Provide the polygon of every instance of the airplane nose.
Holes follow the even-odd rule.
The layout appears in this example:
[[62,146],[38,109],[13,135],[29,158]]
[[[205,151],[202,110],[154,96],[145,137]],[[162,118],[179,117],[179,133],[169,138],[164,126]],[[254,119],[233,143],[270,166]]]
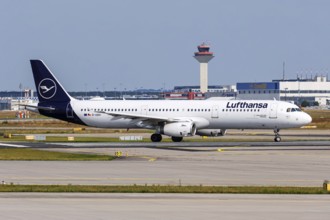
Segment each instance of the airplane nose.
[[304,121],[307,125],[308,124],[312,122],[312,118],[309,114],[305,113]]

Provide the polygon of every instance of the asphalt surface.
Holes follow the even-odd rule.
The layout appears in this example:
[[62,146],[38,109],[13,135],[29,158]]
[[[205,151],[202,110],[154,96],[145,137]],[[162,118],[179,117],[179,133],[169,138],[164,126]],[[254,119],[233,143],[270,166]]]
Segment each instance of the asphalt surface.
[[[277,143],[271,142],[199,142],[165,143],[44,143],[23,142],[17,143],[10,142],[0,143],[0,147],[25,147],[53,151],[72,152],[113,155],[118,151],[122,152],[123,156],[112,161],[0,161],[0,181],[17,184],[79,184],[108,185],[154,184],[191,185],[228,185],[293,186],[322,186],[323,181],[330,178],[330,141],[294,141]],[[330,195],[256,195],[234,194],[129,194],[51,193],[0,193],[0,219],[123,219],[255,219],[307,219],[329,219],[330,213]]]
[[1,147],[26,147],[41,148],[45,150],[114,155],[116,151],[121,151],[123,156],[112,161],[0,161],[0,181],[18,184],[91,184],[100,185],[104,184],[117,185],[146,184],[201,185],[251,185],[270,186],[274,185],[283,186],[321,186],[324,180],[330,179],[330,141],[305,141],[303,142],[283,142],[279,143],[269,142],[211,142],[191,143],[187,142],[178,144],[168,143],[65,143],[0,143]]
[[251,195],[229,194],[116,194],[63,193],[0,193],[0,219],[29,219],[40,220],[48,219],[52,220],[63,219],[77,219],[81,220],[98,219],[119,219],[123,220],[130,219],[161,219],[184,220],[189,219],[193,220],[208,219],[245,219],[262,220],[266,219],[283,220],[290,219],[308,220],[313,219],[324,220],[328,220],[330,215],[330,197],[327,195]]

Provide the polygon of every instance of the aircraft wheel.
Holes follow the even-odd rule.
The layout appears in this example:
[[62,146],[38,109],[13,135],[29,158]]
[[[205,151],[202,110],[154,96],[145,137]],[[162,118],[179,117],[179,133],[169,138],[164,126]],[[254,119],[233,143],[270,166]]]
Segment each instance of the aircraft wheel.
[[154,142],[159,142],[163,139],[162,138],[161,134],[159,134],[155,133],[151,135],[151,141]]
[[281,137],[278,136],[274,138],[275,143],[276,142],[280,142],[281,141]]
[[172,136],[171,138],[173,142],[181,142],[183,139],[183,137],[176,137]]

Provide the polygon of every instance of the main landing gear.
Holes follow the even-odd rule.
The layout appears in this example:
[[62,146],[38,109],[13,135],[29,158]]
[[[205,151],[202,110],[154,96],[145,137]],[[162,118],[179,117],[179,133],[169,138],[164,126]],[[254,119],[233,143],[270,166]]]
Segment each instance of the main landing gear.
[[[160,142],[162,139],[162,135],[160,134],[155,133],[151,135],[151,141],[154,142]],[[172,136],[171,138],[173,142],[181,142],[183,139],[183,137],[176,137]]]
[[183,137],[176,137],[172,136],[171,138],[173,142],[181,142],[183,139]]
[[275,136],[274,141],[276,142],[280,142],[281,140],[281,138],[279,132],[281,130],[277,129],[274,129]]
[[151,141],[154,142],[160,142],[162,139],[162,135],[160,134],[155,133],[151,135]]

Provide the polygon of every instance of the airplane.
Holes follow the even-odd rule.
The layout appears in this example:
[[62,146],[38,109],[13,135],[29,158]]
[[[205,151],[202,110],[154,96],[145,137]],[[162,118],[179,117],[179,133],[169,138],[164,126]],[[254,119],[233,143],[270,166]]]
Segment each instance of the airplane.
[[273,100],[175,100],[79,100],[71,97],[45,64],[42,60],[30,60],[31,65],[39,101],[36,105],[25,105],[25,108],[31,111],[38,112],[43,115],[73,123],[100,128],[133,129],[152,129],[156,131],[150,136],[151,142],[160,142],[162,139],[162,135],[170,136],[173,142],[180,142],[185,137],[197,135],[204,136],[221,136],[225,135],[227,129],[273,129],[275,135],[274,142],[280,142],[281,138],[279,133],[280,129],[300,127],[310,123],[312,119],[309,115],[301,110],[297,105],[286,102]]

